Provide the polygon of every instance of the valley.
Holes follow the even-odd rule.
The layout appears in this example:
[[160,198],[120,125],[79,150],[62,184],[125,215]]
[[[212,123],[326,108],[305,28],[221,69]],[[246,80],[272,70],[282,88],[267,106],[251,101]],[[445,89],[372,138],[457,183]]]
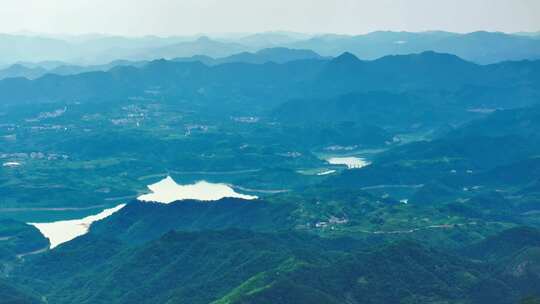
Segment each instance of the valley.
[[[382,49],[383,57],[362,42],[367,37],[313,37],[266,49],[254,47],[244,54],[241,42],[216,42],[206,38],[160,46],[151,57],[144,48],[119,62],[9,69],[0,79],[0,303],[94,303],[374,303],[512,304],[540,295],[540,104],[540,61],[524,52],[503,56],[502,47],[488,58],[480,56],[477,43],[468,42],[469,51],[454,49],[468,59],[418,46],[408,48],[407,41],[428,41],[437,35],[442,50],[455,50],[446,44],[464,37],[436,32],[431,34],[376,33],[406,50]],[[465,37],[501,37],[507,43],[538,44],[536,40],[508,35],[473,33]],[[189,48],[200,50],[202,45],[211,45],[213,52],[192,54]],[[319,53],[291,46],[316,48]],[[527,60],[507,61],[525,56]]]

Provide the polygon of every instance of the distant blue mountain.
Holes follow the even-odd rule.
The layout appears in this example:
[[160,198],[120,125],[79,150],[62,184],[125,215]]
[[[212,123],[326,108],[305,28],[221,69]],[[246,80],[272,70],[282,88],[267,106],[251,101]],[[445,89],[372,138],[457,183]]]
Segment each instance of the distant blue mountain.
[[172,61],[182,62],[191,61],[199,61],[209,65],[216,65],[226,63],[242,63],[261,64],[270,62],[277,63],[284,63],[297,60],[318,59],[328,59],[310,50],[292,49],[278,47],[274,48],[263,49],[253,53],[249,52],[244,52],[221,58],[214,58],[207,56],[200,55],[186,58],[176,58]]
[[[484,100],[495,105],[507,105],[517,102],[510,97],[520,94],[519,105],[531,104],[540,89],[540,61],[524,62],[512,62],[483,66],[465,61],[453,55],[425,52],[420,54],[391,56],[372,61],[362,61],[351,54],[344,54],[332,60],[309,59],[292,61],[282,64],[268,64],[264,66],[239,62],[225,65],[209,66],[199,62],[180,62],[161,60],[153,61],[139,68],[131,67],[117,67],[105,72],[94,72],[68,76],[49,75],[32,81],[24,79],[6,79],[0,82],[0,102],[29,102],[53,100],[109,100],[134,96],[143,96],[148,88],[160,87],[163,95],[192,94],[199,94],[200,89],[211,86],[212,90],[207,92],[219,96],[228,96],[234,92],[246,94],[265,94],[269,99],[283,102],[283,98],[291,99],[296,96],[304,98],[324,98],[359,91],[387,90],[399,92],[405,90],[460,90],[464,96],[474,96],[469,105],[482,105]],[[495,90],[500,93],[505,92],[502,99],[495,94],[489,93]],[[518,90],[525,85],[526,89]]]
[[50,37],[0,34],[0,65],[8,65],[18,62],[61,61],[77,65],[95,65],[122,59],[138,61],[165,58],[189,57],[199,55],[214,57],[224,57],[243,52],[254,52],[266,48],[287,48],[311,50],[323,56],[337,56],[345,52],[349,52],[365,60],[369,60],[391,55],[418,53],[429,51],[454,54],[469,61],[486,64],[509,60],[540,59],[540,40],[536,33],[524,33],[510,34],[495,32],[476,32],[463,34],[435,31],[414,33],[410,32],[398,32],[380,31],[358,36],[328,34],[316,36],[296,33],[275,32],[239,35],[226,38],[201,36],[183,37],[127,37],[98,35],[67,37]]
[[22,77],[30,79],[34,79],[42,76],[47,73],[47,69],[40,67],[28,67],[24,65],[20,64],[14,64],[4,69],[0,70],[0,79]]
[[426,51],[433,51],[454,54],[464,59],[478,63],[486,64],[509,60],[536,59],[540,58],[540,40],[532,36],[516,35],[494,32],[475,32],[467,34],[460,34],[444,32],[424,32],[420,33],[400,32],[375,32],[364,35],[350,36],[324,35],[286,45],[289,47],[307,49],[311,49],[324,56],[334,56],[346,51],[350,52],[363,59],[374,59],[388,55],[418,53]]
[[[116,60],[107,64],[83,66],[59,62],[52,64],[46,62],[42,63],[20,63],[12,65],[0,70],[0,79],[21,77],[29,79],[36,79],[46,74],[67,75],[78,74],[86,72],[105,71],[118,66],[130,66],[141,67],[149,62],[147,61]],[[201,62],[207,65],[215,65],[227,63],[242,63],[261,64],[270,62],[277,63],[284,63],[297,60],[317,59],[324,60],[329,58],[320,56],[320,55],[310,50],[305,50],[282,48],[271,48],[260,50],[254,53],[246,52],[235,54],[226,57],[216,58],[203,55],[199,55],[188,57],[179,57],[172,60],[176,62]]]
[[135,52],[131,54],[127,54],[124,58],[134,60],[149,59],[162,58],[171,59],[177,57],[187,57],[195,55],[204,55],[212,57],[224,57],[247,50],[246,46],[233,42],[222,42],[203,36],[194,41],[189,41],[181,42],[156,48],[148,48],[139,52]]

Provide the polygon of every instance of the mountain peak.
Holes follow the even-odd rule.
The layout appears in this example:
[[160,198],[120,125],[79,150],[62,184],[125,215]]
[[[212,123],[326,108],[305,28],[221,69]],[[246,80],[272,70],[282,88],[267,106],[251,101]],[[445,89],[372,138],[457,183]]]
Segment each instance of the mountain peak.
[[342,61],[360,61],[360,59],[353,54],[349,52],[345,52],[335,58],[335,60]]

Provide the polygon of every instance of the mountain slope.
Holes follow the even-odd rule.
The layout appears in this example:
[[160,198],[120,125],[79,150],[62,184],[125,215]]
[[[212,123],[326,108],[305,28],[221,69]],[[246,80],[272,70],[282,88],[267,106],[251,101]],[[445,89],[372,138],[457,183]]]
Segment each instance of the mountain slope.
[[4,304],[38,304],[43,302],[39,300],[36,296],[26,291],[21,290],[20,288],[16,287],[0,278],[0,302]]
[[49,241],[43,237],[39,231],[34,227],[18,221],[10,220],[0,220],[0,272],[1,274],[4,270],[3,264],[15,261],[22,255],[48,247]]
[[168,204],[132,202],[124,208],[110,217],[93,225],[91,230],[91,234],[118,238],[129,243],[139,243],[154,239],[171,230],[196,231],[212,229],[231,229],[229,228],[260,230],[266,231],[291,228],[292,222],[287,220],[294,206],[290,204],[270,204],[266,202],[257,200],[253,201],[239,199],[225,198],[218,201],[209,203],[186,200]]
[[507,230],[486,239],[465,249],[464,253],[476,259],[492,260],[498,260],[507,259],[529,247],[540,247],[540,230],[529,227],[519,227]]
[[405,301],[428,302],[445,301],[449,303],[456,303],[467,298],[467,287],[472,282],[464,280],[465,276],[476,277],[480,275],[477,266],[443,254],[426,249],[411,243],[398,243],[378,249],[346,257],[328,265],[303,264],[287,272],[277,272],[267,275],[273,279],[266,278],[266,285],[251,283],[254,288],[245,288],[233,296],[229,295],[216,303],[294,303],[312,301],[316,303],[397,303]]
[[[232,230],[216,231],[190,232],[169,232],[157,240],[135,248],[126,247],[105,260],[92,258],[92,254],[98,254],[102,251],[112,253],[107,246],[107,241],[94,243],[87,241],[79,240],[72,245],[60,247],[44,256],[37,258],[19,272],[19,276],[24,275],[40,282],[51,282],[50,287],[42,287],[49,300],[55,303],[134,303],[162,303],[171,302],[208,303],[225,295],[228,291],[261,272],[278,267],[285,262],[299,259],[316,263],[326,263],[325,250],[332,248],[339,248],[315,237],[300,235],[294,233],[260,234],[246,231]],[[77,243],[84,245],[74,252]],[[61,268],[56,268],[57,263],[63,264]]]

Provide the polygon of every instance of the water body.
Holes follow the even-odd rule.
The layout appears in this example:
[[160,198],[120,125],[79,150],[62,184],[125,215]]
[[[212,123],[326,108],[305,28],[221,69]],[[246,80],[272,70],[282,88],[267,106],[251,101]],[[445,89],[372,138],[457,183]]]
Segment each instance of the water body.
[[321,172],[317,173],[318,176],[322,176],[332,174],[336,172],[336,170],[328,170]]
[[[151,193],[139,196],[138,200],[146,202],[170,203],[179,200],[191,199],[205,201],[215,201],[227,197],[238,198],[250,200],[259,198],[257,196],[241,194],[236,192],[229,186],[225,184],[217,184],[201,181],[191,185],[179,185],[169,176],[158,182],[148,186]],[[126,204],[121,204],[113,208],[106,209],[95,215],[88,216],[81,219],[59,221],[44,223],[28,223],[34,226],[41,232],[43,236],[49,239],[51,249],[74,239],[87,233],[92,223],[108,217],[123,208]],[[61,209],[70,209],[68,208],[58,208]]]
[[233,188],[225,184],[210,183],[205,181],[200,181],[194,184],[188,185],[178,185],[169,175],[167,177],[156,183],[147,186],[151,192],[140,196],[137,199],[144,202],[155,202],[167,204],[180,200],[185,200],[189,199],[205,201],[215,201],[224,198],[239,198],[249,200],[257,199],[257,196],[241,194],[236,192]]
[[247,188],[235,185],[229,184],[225,184],[234,189],[237,189],[241,191],[252,192],[254,192],[266,194],[275,194],[289,192],[292,190],[288,189],[257,189]]
[[362,158],[356,157],[332,157],[328,159],[327,160],[328,163],[334,165],[345,165],[350,169],[356,169],[364,167],[370,164],[369,162]]
[[81,219],[60,221],[45,223],[28,223],[34,226],[41,232],[43,236],[49,239],[50,245],[50,249],[52,249],[63,243],[70,241],[79,236],[81,236],[87,233],[92,223],[103,219],[109,216],[123,208],[126,204],[122,204],[112,208],[103,210],[101,213],[89,216]]

